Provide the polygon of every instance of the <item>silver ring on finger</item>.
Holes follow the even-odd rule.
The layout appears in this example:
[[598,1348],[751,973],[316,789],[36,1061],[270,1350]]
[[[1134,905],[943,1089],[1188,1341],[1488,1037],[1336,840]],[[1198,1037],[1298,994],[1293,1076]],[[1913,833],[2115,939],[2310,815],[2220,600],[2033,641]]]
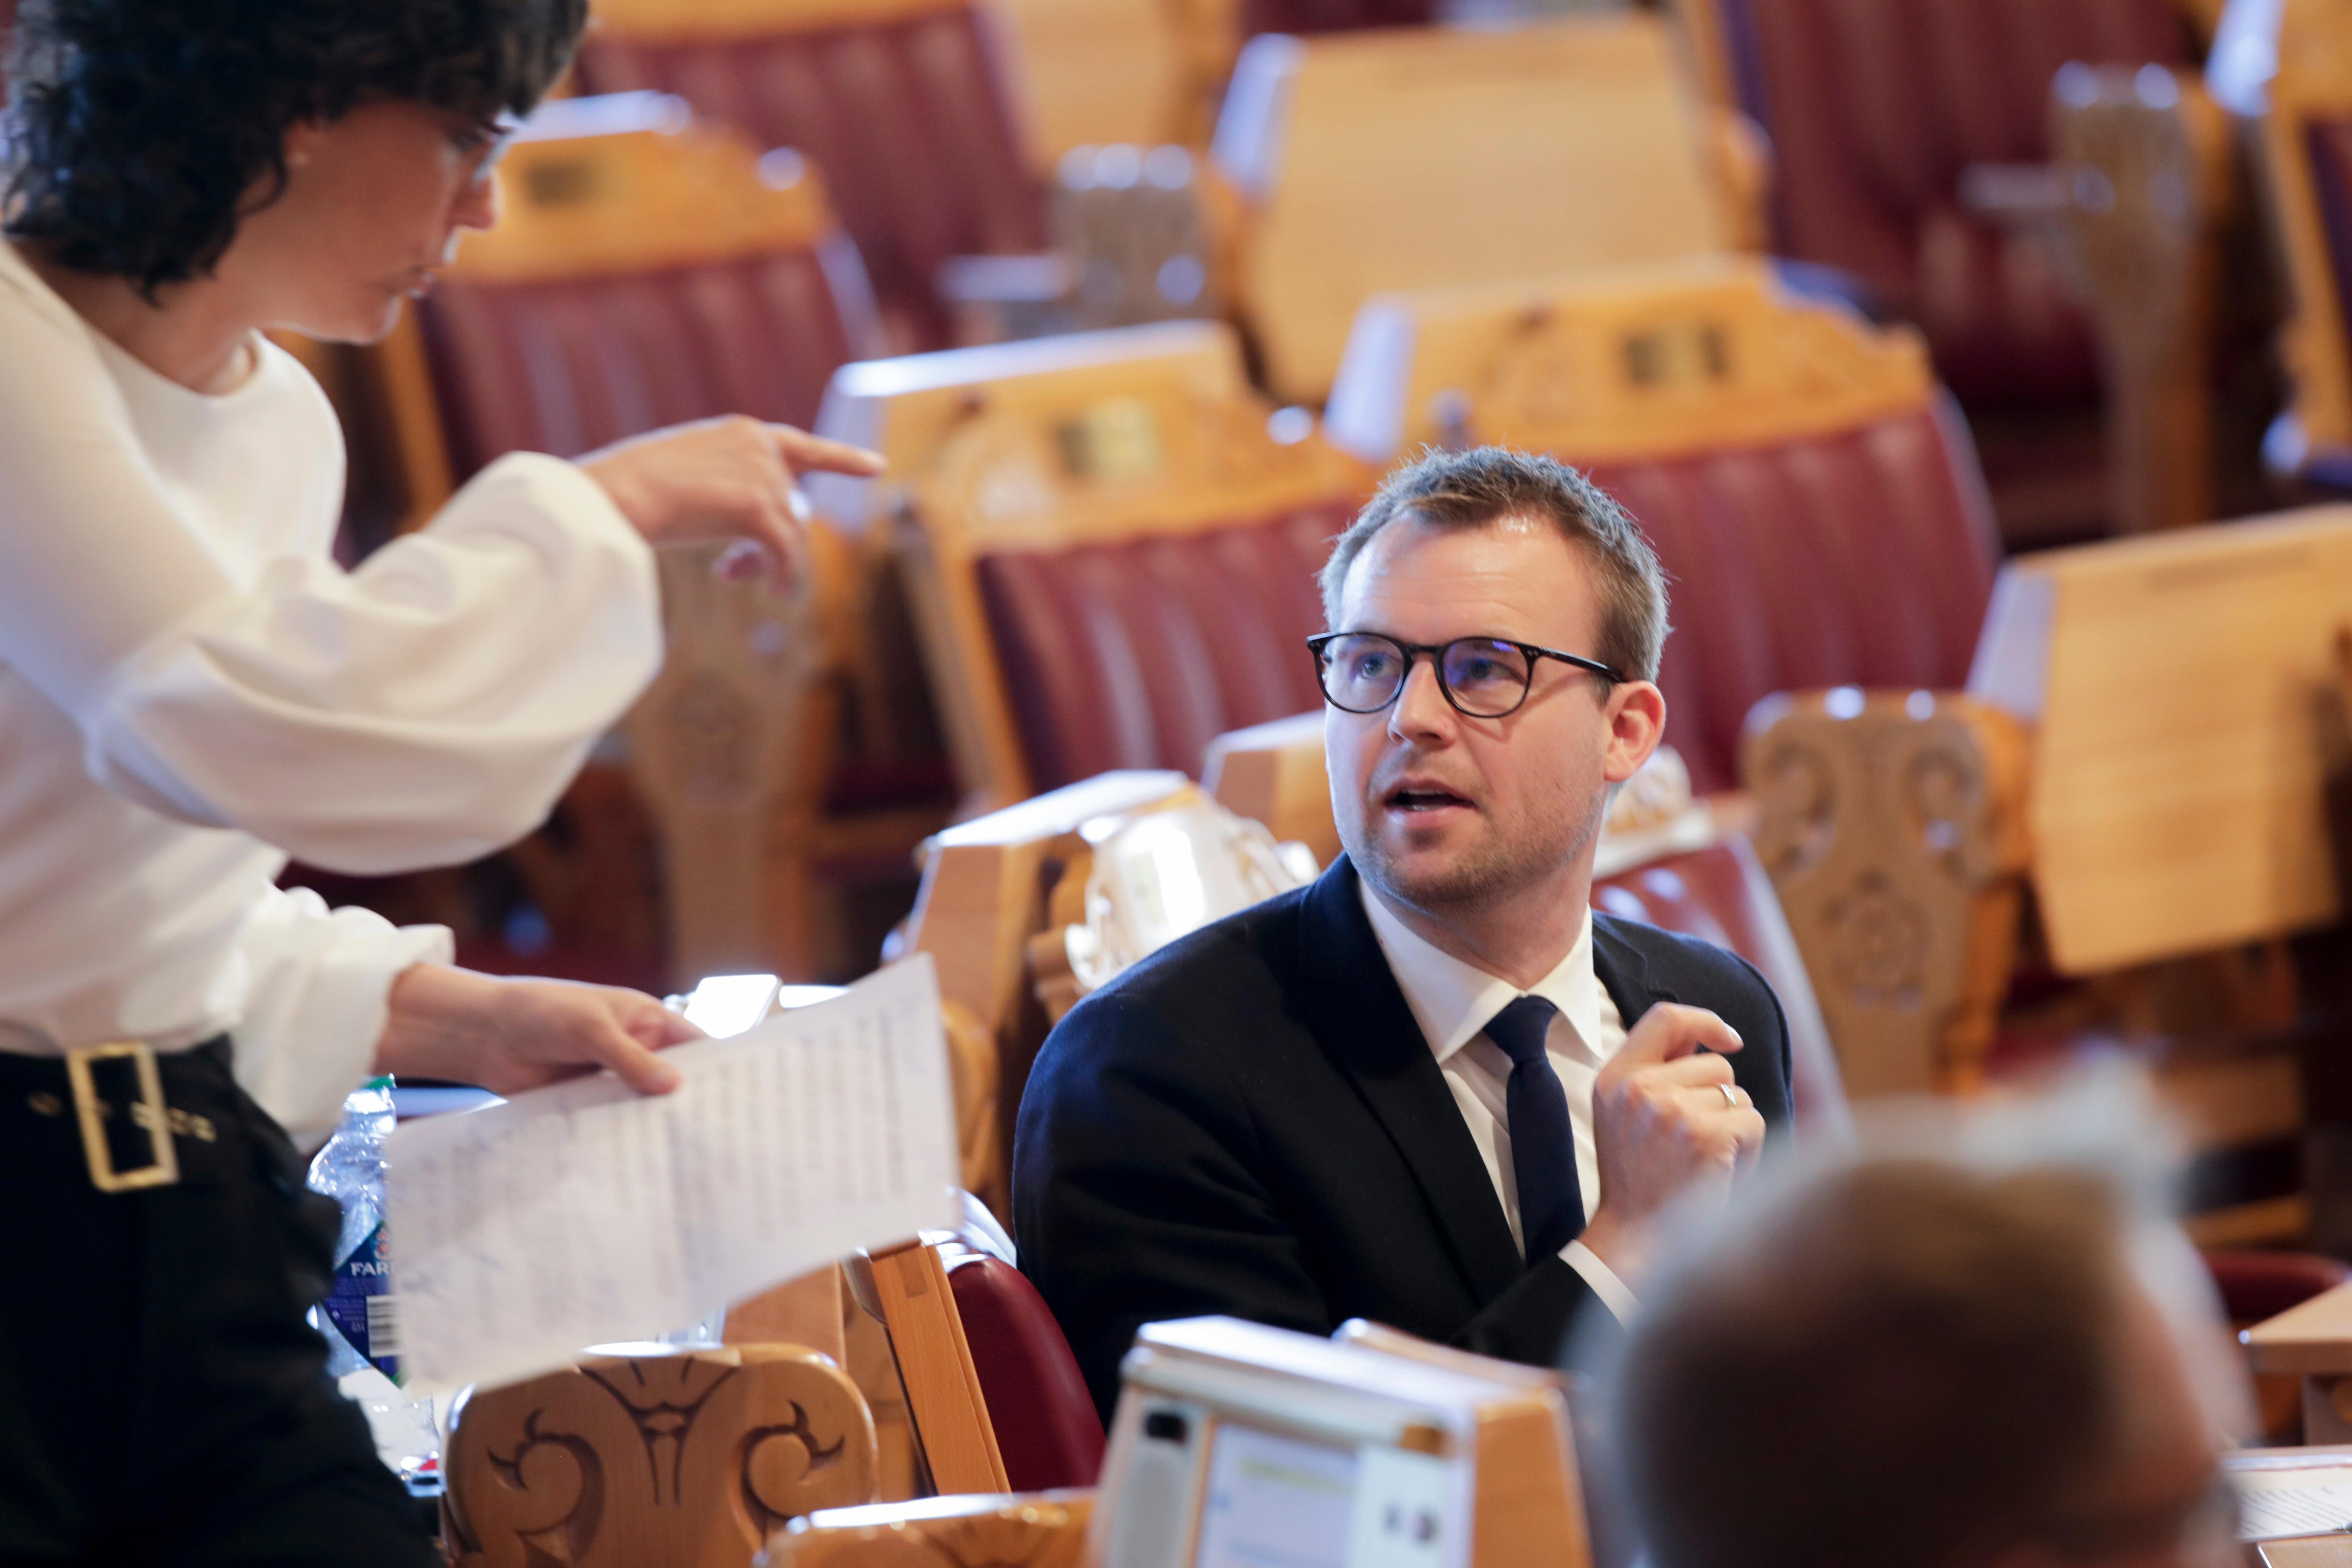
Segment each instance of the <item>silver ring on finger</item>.
[[1715,1086],[1724,1094],[1727,1108],[1736,1110],[1740,1107],[1741,1102],[1738,1092],[1732,1085],[1719,1083]]

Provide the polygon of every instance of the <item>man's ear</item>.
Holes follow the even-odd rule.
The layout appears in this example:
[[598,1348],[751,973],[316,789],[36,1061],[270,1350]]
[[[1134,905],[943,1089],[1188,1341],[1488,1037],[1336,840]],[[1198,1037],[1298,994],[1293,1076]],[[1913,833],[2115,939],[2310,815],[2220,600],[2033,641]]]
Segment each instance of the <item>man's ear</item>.
[[1613,785],[1630,778],[1654,753],[1662,739],[1666,718],[1665,701],[1660,689],[1650,681],[1630,681],[1618,684],[1610,695],[1604,713],[1610,731],[1604,759],[1603,777]]

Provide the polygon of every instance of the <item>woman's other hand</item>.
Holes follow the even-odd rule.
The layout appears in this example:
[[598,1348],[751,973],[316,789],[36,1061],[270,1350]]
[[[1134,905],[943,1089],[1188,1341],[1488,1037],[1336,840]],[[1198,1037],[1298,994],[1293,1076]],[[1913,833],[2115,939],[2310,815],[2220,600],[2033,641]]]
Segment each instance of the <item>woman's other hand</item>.
[[642,1094],[667,1093],[680,1082],[678,1070],[655,1054],[668,1047],[703,1037],[703,1031],[646,994],[622,988],[542,979],[505,979],[437,964],[417,964],[399,975],[390,992],[390,1016],[378,1045],[373,1071],[475,1084],[506,1095],[607,1068]]
[[814,469],[868,478],[882,471],[883,459],[871,452],[744,416],[727,416],[676,426],[615,444],[577,459],[578,465],[604,489],[630,523],[650,542],[657,544],[732,539],[744,542],[722,557],[722,569],[730,576],[753,576],[765,566],[781,589],[800,574],[810,510],[798,486],[798,475]]

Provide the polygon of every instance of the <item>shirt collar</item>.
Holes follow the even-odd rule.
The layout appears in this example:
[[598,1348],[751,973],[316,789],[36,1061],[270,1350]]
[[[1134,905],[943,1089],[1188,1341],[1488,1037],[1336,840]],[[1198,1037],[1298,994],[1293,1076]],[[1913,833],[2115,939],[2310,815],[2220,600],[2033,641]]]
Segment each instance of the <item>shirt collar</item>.
[[[1522,993],[1507,982],[1439,949],[1412,931],[1382,901],[1368,882],[1359,878],[1359,892],[1377,940],[1408,1005],[1437,1060],[1442,1064],[1481,1034],[1487,1021]],[[1577,938],[1563,959],[1528,993],[1551,1000],[1592,1055],[1601,1053],[1601,1005],[1593,964],[1592,918],[1588,907]]]

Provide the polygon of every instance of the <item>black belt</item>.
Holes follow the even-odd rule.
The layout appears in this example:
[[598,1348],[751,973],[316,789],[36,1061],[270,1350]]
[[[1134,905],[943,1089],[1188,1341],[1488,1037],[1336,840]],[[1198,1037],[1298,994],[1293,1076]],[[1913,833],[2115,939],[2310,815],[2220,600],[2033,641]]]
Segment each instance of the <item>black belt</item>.
[[161,1054],[143,1043],[129,1042],[78,1047],[57,1058],[0,1051],[0,1119],[26,1115],[56,1124],[57,1143],[68,1128],[76,1132],[90,1182],[101,1193],[121,1193],[179,1184],[187,1166],[198,1170],[215,1165],[226,1135],[242,1131],[249,1113],[235,1085],[228,1037],[224,1036],[186,1050]]

